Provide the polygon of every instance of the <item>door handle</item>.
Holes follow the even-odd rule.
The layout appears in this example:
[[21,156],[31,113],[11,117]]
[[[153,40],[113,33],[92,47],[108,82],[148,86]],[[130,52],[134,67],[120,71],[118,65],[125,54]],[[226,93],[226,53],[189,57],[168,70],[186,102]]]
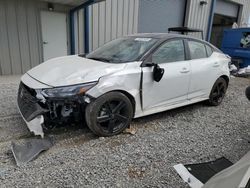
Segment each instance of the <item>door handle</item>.
[[188,70],[185,66],[184,68],[181,68],[183,69],[179,72],[184,73],[188,73],[189,72],[189,68]]
[[44,45],[49,43],[45,41],[43,43]]
[[218,62],[215,62],[213,65],[213,67],[219,67],[220,66]]

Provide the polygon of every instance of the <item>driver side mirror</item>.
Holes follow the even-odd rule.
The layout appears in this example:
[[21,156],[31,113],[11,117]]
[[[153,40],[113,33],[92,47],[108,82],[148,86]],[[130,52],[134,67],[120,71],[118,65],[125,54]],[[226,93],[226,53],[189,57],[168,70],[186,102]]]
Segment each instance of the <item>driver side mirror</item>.
[[153,74],[153,79],[157,82],[159,82],[162,78],[164,74],[165,70],[162,68],[157,64],[154,65]]
[[165,70],[158,65],[159,64],[153,63],[146,63],[146,66],[149,67],[153,66],[154,67],[153,70],[153,77],[154,81],[159,82],[162,78],[164,74]]

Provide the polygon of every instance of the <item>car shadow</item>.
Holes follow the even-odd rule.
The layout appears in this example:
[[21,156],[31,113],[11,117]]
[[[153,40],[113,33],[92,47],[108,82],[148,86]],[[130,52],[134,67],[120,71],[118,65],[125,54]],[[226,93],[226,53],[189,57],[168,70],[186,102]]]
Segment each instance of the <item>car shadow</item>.
[[[184,114],[188,112],[197,110],[198,109],[204,107],[210,107],[203,102],[199,102],[199,103],[192,104],[185,106],[162,112],[149,115],[138,118],[132,120],[131,124],[133,125],[135,124],[136,125],[141,124],[143,128],[143,124],[155,121],[161,121],[164,119],[169,118],[173,118],[176,116]],[[81,124],[69,124],[63,125],[60,127],[59,127],[46,131],[46,134],[54,136],[57,136],[65,134],[65,133],[70,134],[82,134],[87,135],[85,134],[90,134],[94,135],[91,137],[94,139],[98,138],[98,136],[95,136],[91,131],[86,124],[87,123],[83,123]]]
[[174,109],[168,110],[161,112],[145,116],[134,119],[133,122],[138,123],[145,123],[151,121],[161,120],[165,118],[174,118],[176,116],[184,114],[188,112],[190,113],[190,111],[194,111],[200,108],[205,107],[212,107],[207,105],[206,105],[204,101],[198,103],[192,104],[185,106],[179,107]]

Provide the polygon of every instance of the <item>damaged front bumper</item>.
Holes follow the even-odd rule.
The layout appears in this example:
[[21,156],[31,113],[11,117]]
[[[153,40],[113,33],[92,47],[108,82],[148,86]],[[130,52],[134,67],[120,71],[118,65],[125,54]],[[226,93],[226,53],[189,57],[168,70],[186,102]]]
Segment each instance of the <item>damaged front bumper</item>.
[[21,82],[19,88],[17,101],[19,110],[21,115],[26,123],[28,128],[32,132],[36,135],[40,135],[43,139],[44,135],[44,128],[49,129],[53,128],[53,127],[67,123],[77,122],[82,121],[83,113],[84,113],[86,96],[80,95],[82,96],[76,96],[68,98],[43,98],[38,90],[30,88]]
[[43,139],[44,137],[43,125],[44,123],[44,116],[42,115],[40,115],[36,117],[32,120],[28,122],[23,116],[19,108],[18,106],[18,108],[20,113],[27,126],[29,130],[29,131],[34,133],[34,135],[41,136]]
[[42,115],[40,115],[38,116],[29,122],[26,122],[27,126],[31,132],[32,132],[36,135],[40,135],[43,139],[44,135],[43,129],[42,125],[44,124],[44,116]]
[[32,95],[34,94],[36,94],[21,82],[19,87],[17,100],[18,108],[19,111],[26,124],[30,131],[34,133],[36,135],[40,135],[43,139],[44,135],[44,134],[42,126],[44,122],[44,118],[42,114],[43,114],[49,111],[48,110],[44,108],[41,107],[38,103],[38,99],[37,99]]

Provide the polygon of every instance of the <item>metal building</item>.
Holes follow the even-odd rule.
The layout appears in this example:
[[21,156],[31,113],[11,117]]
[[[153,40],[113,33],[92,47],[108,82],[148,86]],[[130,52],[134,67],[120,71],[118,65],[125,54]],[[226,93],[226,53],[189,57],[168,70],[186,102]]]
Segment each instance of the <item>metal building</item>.
[[[45,49],[43,43],[42,30],[42,19],[48,19],[41,15],[44,13],[48,13],[48,4],[44,2],[37,1],[31,0],[0,0],[0,75],[2,74],[6,75],[11,74],[21,74],[25,72],[31,68],[37,65],[43,61],[43,49],[46,50],[46,46]],[[67,17],[69,11],[71,7],[63,5],[54,4],[54,10],[62,15],[62,17]],[[65,30],[61,32],[67,32],[68,26],[66,29],[66,19],[65,22]],[[68,40],[67,36],[64,40]]]
[[167,32],[168,27],[185,26],[204,30],[205,39],[220,47],[220,42],[222,37],[223,29],[231,27],[234,22],[243,27],[247,27],[250,19],[250,4],[249,0],[0,0],[0,75],[17,74],[21,74],[25,72],[29,69],[48,59],[59,56],[81,53],[87,53],[93,50],[107,42],[118,37],[139,32]]

